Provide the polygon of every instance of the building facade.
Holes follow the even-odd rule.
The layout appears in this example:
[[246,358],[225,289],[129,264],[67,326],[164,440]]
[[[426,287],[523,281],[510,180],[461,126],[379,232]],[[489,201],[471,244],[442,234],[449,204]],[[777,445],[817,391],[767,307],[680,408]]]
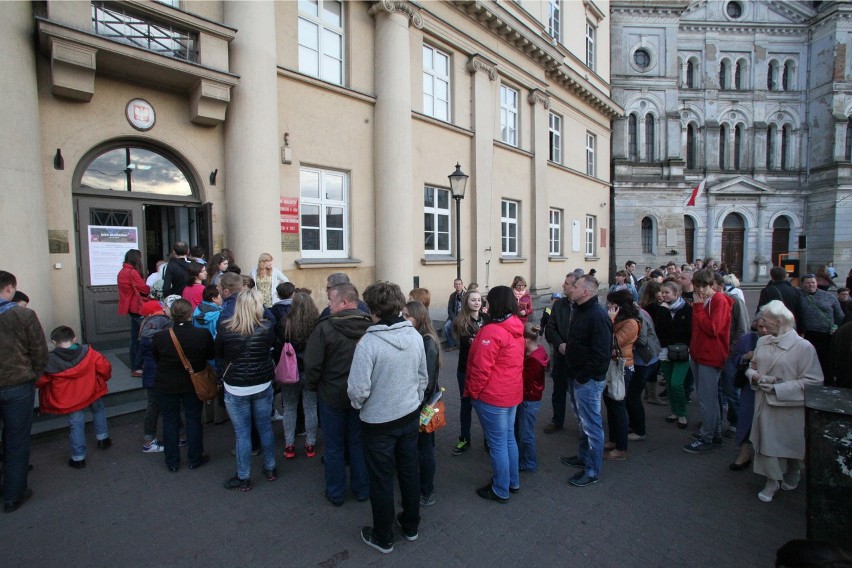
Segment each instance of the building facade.
[[[852,168],[850,161],[852,123],[852,5],[844,2],[791,2],[764,0],[612,1],[612,96],[626,111],[613,122],[613,266],[622,266],[629,258],[646,267],[710,257],[723,262],[744,281],[766,280],[769,268],[783,258],[799,258],[805,271],[832,260],[843,275],[852,265]],[[687,204],[693,190],[705,179],[705,189],[692,206]]]
[[[378,278],[431,289],[438,309],[450,291],[460,257],[462,278],[488,288],[523,274],[536,293],[558,289],[565,273],[579,266],[606,275],[609,252],[611,120],[624,111],[610,99],[609,5],[602,1],[440,2],[303,0],[298,2],[166,1],[90,1],[0,2],[4,151],[0,153],[0,174],[6,183],[0,192],[0,268],[14,272],[48,329],[55,324],[81,325],[86,342],[121,339],[127,322],[116,315],[115,277],[126,249],[140,248],[150,270],[178,238],[213,252],[229,247],[246,273],[266,251],[295,284],[312,289],[316,301],[323,305],[325,278],[332,271],[347,271],[360,289]],[[457,220],[448,178],[457,162],[470,177]]]

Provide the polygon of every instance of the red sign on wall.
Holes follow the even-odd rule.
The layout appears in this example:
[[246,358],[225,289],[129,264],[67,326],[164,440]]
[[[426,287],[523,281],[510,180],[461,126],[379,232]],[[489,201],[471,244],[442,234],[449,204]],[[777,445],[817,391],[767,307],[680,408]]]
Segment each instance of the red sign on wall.
[[600,231],[600,247],[605,248],[607,247],[607,229],[605,228],[601,228]]
[[282,197],[280,200],[280,219],[281,231],[282,251],[289,252],[298,252],[300,249],[299,236],[300,232],[299,205],[299,199]]

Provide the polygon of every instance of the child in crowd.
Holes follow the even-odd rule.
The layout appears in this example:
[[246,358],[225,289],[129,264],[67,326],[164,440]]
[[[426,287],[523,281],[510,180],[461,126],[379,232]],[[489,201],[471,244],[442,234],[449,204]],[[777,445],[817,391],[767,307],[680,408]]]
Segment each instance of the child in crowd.
[[106,449],[111,447],[104,404],[101,399],[108,391],[106,383],[111,377],[111,365],[105,357],[90,346],[77,343],[75,333],[70,327],[60,326],[51,332],[50,338],[55,347],[49,355],[47,367],[35,386],[39,389],[40,410],[46,413],[67,415],[69,427],[72,453],[67,465],[76,469],[83,469],[86,464],[85,416],[83,411],[88,408],[92,414],[98,449]]
[[277,323],[286,317],[291,308],[294,294],[296,289],[292,282],[284,282],[277,285],[276,292],[278,299],[272,306],[270,310],[275,317],[275,322]]
[[157,423],[160,415],[160,411],[153,385],[156,372],[156,365],[152,352],[152,338],[157,332],[171,327],[172,323],[168,315],[168,308],[164,308],[159,301],[152,300],[143,303],[141,310],[143,318],[140,330],[140,345],[139,350],[142,361],[143,385],[147,394],[147,406],[143,424],[143,444],[142,451],[146,453],[155,453],[164,451],[164,446],[156,439]]
[[556,292],[551,294],[551,304],[545,308],[541,317],[539,325],[539,336],[543,335],[548,321],[550,317],[553,307],[557,301],[563,297],[562,293]]
[[192,315],[192,319],[194,327],[207,329],[215,339],[217,325],[221,311],[222,299],[217,286],[213,285],[207,285],[202,294],[202,301],[195,309]]
[[523,402],[518,406],[519,470],[533,472],[537,471],[536,442],[535,428],[545,383],[545,370],[549,362],[549,358],[544,348],[538,344],[539,328],[527,323],[524,330],[525,352],[523,375]]

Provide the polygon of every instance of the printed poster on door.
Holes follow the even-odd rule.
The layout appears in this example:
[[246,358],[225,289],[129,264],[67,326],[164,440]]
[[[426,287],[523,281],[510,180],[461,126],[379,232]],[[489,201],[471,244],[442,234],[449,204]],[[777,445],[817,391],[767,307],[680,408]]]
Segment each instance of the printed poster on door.
[[117,274],[121,270],[125,255],[129,249],[139,249],[137,227],[99,226],[88,226],[88,241],[90,280],[92,286],[117,286]]

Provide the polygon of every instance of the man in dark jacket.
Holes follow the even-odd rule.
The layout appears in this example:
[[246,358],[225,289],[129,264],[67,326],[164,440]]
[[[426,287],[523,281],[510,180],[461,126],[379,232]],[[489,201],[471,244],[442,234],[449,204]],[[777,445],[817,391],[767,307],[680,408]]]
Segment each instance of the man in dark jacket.
[[600,409],[603,390],[611,356],[613,328],[611,319],[597,298],[599,283],[595,278],[587,275],[578,279],[570,292],[570,296],[576,307],[570,321],[565,346],[559,345],[559,352],[565,355],[566,374],[570,384],[571,400],[580,431],[580,441],[577,455],[560,458],[563,464],[582,469],[568,481],[571,485],[582,487],[598,482],[603,459],[604,433]]
[[448,318],[444,326],[444,333],[447,343],[446,351],[457,350],[458,346],[456,341],[452,334],[452,323],[456,316],[460,313],[464,297],[464,287],[462,279],[455,279],[453,284],[454,286],[454,291],[449,297],[447,310],[448,314]]
[[782,301],[787,308],[793,313],[796,321],[797,330],[802,332],[801,323],[800,296],[797,290],[792,286],[788,280],[788,275],[786,269],[780,266],[776,266],[770,269],[770,281],[760,292],[756,313],[765,305],[771,301],[776,300]]
[[35,392],[35,380],[41,376],[47,364],[48,350],[43,330],[35,312],[12,301],[16,290],[17,282],[14,275],[6,271],[0,271],[0,351],[3,355],[0,359],[0,415],[3,419],[5,443],[3,486],[4,513],[14,512],[32,496],[32,491],[27,485],[31,430]]
[[163,281],[163,298],[172,295],[181,295],[188,282],[188,274],[187,270],[191,262],[188,257],[188,246],[186,242],[182,241],[176,241],[173,246],[173,251],[176,256],[169,261],[165,270]]
[[346,486],[344,447],[348,443],[350,465],[350,488],[360,502],[369,499],[369,483],[361,438],[359,411],[352,407],[347,391],[349,372],[357,343],[373,323],[370,317],[358,309],[359,299],[357,289],[350,283],[340,283],[330,287],[328,291],[330,315],[320,318],[306,345],[304,356],[307,389],[318,392],[318,407],[325,443],[324,465],[326,484],[326,497],[335,506],[343,505]]
[[565,350],[571,318],[575,307],[569,296],[576,280],[574,273],[568,273],[565,278],[562,288],[564,297],[558,300],[553,306],[545,328],[545,339],[552,345],[553,367],[551,374],[554,384],[551,400],[553,409],[553,417],[550,423],[543,430],[547,435],[562,429],[564,425],[568,387]]

